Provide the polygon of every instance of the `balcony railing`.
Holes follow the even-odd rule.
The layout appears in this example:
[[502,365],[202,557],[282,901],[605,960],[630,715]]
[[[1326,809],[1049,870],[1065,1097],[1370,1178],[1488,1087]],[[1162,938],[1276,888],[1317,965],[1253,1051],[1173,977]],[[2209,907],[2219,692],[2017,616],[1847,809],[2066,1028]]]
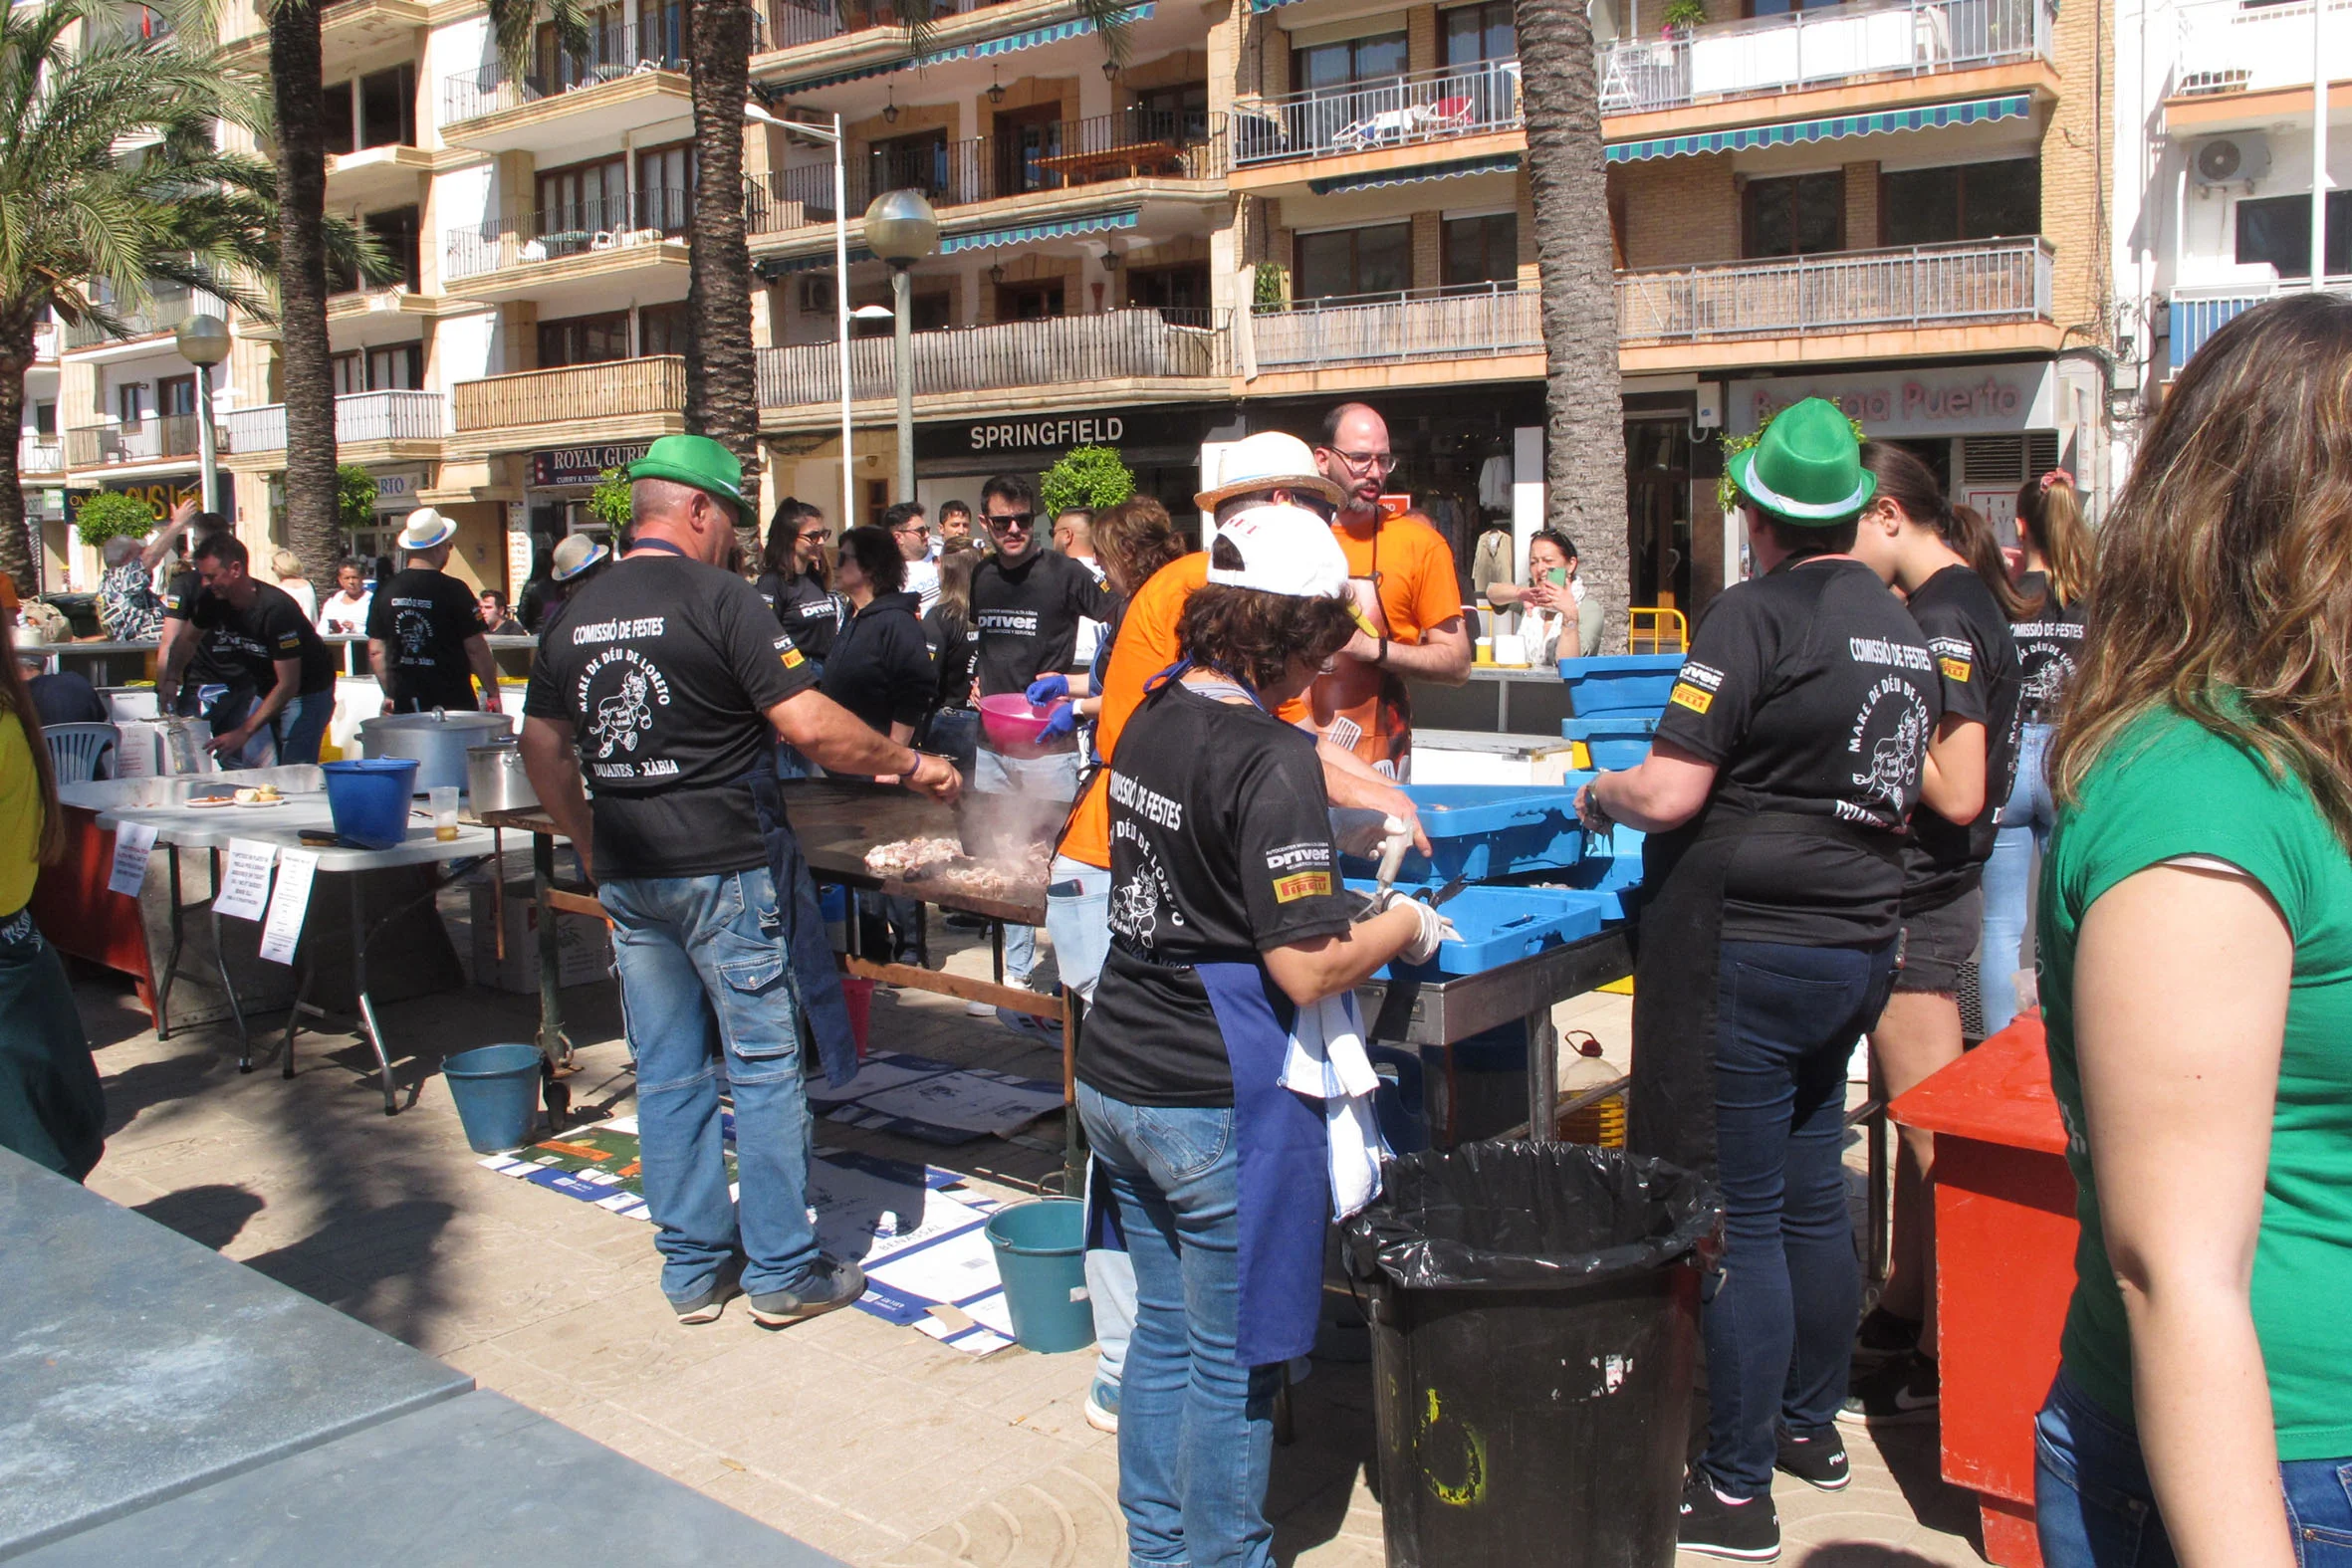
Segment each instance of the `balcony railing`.
[[[2281,280],[2268,287],[2225,286],[2177,289],[2168,301],[2170,369],[2175,373],[2183,369],[2203,343],[2228,321],[2255,306],[2285,294],[2308,292],[2308,279]],[[2329,293],[2352,294],[2352,276],[2327,277],[2322,286]],[[2308,8],[2303,13],[2308,23]]]
[[[65,433],[65,455],[67,466],[75,468],[141,463],[196,456],[199,449],[199,416],[183,413],[92,427],[69,428]],[[224,442],[219,449],[229,450]]]
[[65,466],[61,445],[57,440],[28,436],[20,439],[18,465],[20,475],[35,475],[61,472]]
[[[83,349],[111,341],[131,339],[171,332],[197,308],[197,297],[187,290],[169,291],[157,290],[149,306],[133,311],[116,313],[124,330],[118,335],[111,333],[89,318],[64,330],[63,346],[69,350]],[[205,299],[204,306],[215,314],[222,314],[217,303]]]
[[[1227,336],[1220,317],[1205,311],[1136,309],[917,334],[911,339],[915,395],[963,393],[1128,379],[1222,377],[1232,373]],[[826,342],[758,350],[757,382],[760,405],[770,408],[836,402],[839,395],[838,344]],[[851,396],[861,400],[893,396],[892,340],[876,336],[851,342]]]
[[1474,134],[1513,129],[1523,125],[1519,61],[1508,58],[1236,104],[1231,119],[1235,165],[1244,166],[1293,158],[1323,157],[1446,140]]
[[1913,0],[1891,5],[1866,1],[1698,28],[1682,36],[1617,40],[1603,47],[1598,65],[1602,113],[1623,114],[1679,108],[1702,102],[1777,94],[1867,77],[1918,76],[2051,56],[2055,9],[2049,0]]
[[61,337],[60,325],[54,321],[37,322],[34,331],[34,356],[36,360],[51,360],[57,356]]
[[444,276],[454,281],[508,268],[532,265],[586,254],[624,250],[683,235],[690,218],[694,193],[684,188],[660,187],[638,191],[633,199],[581,201],[484,224],[479,229],[454,231],[448,237]]
[[455,385],[451,401],[455,428],[460,433],[548,424],[565,424],[609,417],[681,411],[685,396],[685,362],[682,356],[664,355],[501,375]]
[[1540,351],[1539,293],[1499,283],[1478,288],[1316,299],[1254,315],[1251,322],[1256,360],[1261,367],[1286,367],[1346,362],[1482,357],[1502,353]]
[[[880,0],[772,0],[765,7],[765,40],[758,48],[782,50],[879,27],[897,25],[900,19],[894,8]],[[938,0],[929,10],[934,23],[978,9],[993,0]]]
[[[447,435],[447,400],[443,393],[415,390],[384,390],[341,395],[336,398],[336,440],[342,445],[380,441],[439,441]],[[226,449],[241,454],[283,450],[286,444],[285,405],[273,404],[223,413],[218,420]]]
[[[921,189],[937,209],[1127,178],[1209,179],[1226,172],[1227,151],[1221,116],[1130,112],[1030,127],[1020,142],[987,137],[871,148],[866,158],[849,162],[844,172],[851,214],[860,213],[879,192],[904,188]],[[834,193],[830,161],[784,168],[747,179],[747,229],[752,234],[770,234],[832,221]]]
[[[2235,0],[2186,7],[2180,13],[2179,75],[2173,92],[2179,97],[2310,86],[2313,79],[2313,7],[2311,0],[2243,7]],[[2352,0],[2328,0],[2330,37],[2342,38]]]
[[1632,342],[1815,336],[1875,328],[1910,328],[2051,318],[2053,252],[2040,238],[2021,238],[1862,252],[1835,253],[1619,274],[1616,285],[1620,338]]
[[[636,23],[589,29],[587,53],[577,56],[565,52],[543,58],[534,71],[517,80],[497,62],[444,78],[443,124],[477,118],[652,70],[683,72],[686,68],[686,42],[682,12],[668,12],[664,20],[640,27]],[[764,48],[761,24],[754,16],[754,51]]]

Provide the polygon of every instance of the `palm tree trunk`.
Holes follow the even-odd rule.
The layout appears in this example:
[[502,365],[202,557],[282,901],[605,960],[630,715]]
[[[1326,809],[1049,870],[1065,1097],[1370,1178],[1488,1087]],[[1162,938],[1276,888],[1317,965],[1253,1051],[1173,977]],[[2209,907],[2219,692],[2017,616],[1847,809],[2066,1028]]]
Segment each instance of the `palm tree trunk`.
[[745,230],[742,148],[755,12],[740,0],[701,0],[688,8],[690,66],[697,164],[691,226],[685,423],[688,430],[707,435],[729,448],[743,464],[751,510],[741,523],[758,527],[757,401],[750,308],[750,264]]
[[19,464],[24,398],[24,375],[33,358],[33,331],[30,321],[0,322],[0,432],[5,432],[5,454],[0,456],[0,571],[5,571],[24,596],[29,597],[40,591],[38,553],[27,531]]
[[1629,532],[1613,274],[1594,47],[1583,0],[1519,0],[1516,9],[1537,259],[1541,274],[1541,318],[1546,353],[1546,522],[1576,541],[1590,607],[1604,611],[1603,652],[1625,647],[1629,585]]
[[344,550],[338,510],[334,383],[326,316],[328,289],[323,223],[325,208],[324,107],[319,0],[279,0],[270,20],[271,69],[277,125],[280,190],[280,321],[286,438],[284,483],[288,542],[311,581],[330,582]]

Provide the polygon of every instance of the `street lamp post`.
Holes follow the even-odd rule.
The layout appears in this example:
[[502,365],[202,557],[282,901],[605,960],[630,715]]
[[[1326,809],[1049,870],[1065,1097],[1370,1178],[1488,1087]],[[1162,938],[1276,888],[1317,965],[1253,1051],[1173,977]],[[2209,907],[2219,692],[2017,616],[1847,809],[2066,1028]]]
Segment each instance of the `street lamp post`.
[[853,437],[849,312],[849,269],[847,245],[846,188],[842,121],[836,112],[829,129],[778,117],[756,104],[745,104],[745,117],[830,146],[832,155],[835,265],[836,327],[839,380],[839,433],[841,460],[841,506],[838,524],[843,531],[854,525]]
[[865,213],[866,246],[892,269],[895,358],[898,501],[915,500],[915,483],[912,422],[911,302],[910,266],[936,253],[938,245],[938,222],[932,209],[919,190],[903,189],[877,195]]
[[200,314],[185,318],[175,332],[177,349],[181,357],[197,367],[199,392],[198,429],[201,503],[205,513],[218,513],[219,507],[212,392],[210,377],[212,368],[226,360],[232,343],[226,322],[215,316]]

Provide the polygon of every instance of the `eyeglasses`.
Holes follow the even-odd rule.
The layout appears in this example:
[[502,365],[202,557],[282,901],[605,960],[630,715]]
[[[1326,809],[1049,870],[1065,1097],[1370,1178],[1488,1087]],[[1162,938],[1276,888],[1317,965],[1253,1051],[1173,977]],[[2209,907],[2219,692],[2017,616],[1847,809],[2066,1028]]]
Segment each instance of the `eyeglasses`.
[[1392,473],[1398,465],[1398,460],[1393,453],[1355,453],[1336,448],[1326,448],[1345,463],[1351,471],[1377,472],[1383,475]]
[[894,528],[891,532],[900,535],[925,532],[925,525],[918,521],[909,521]]
[[816,530],[802,533],[798,537],[803,543],[814,542],[823,542],[829,537],[826,530],[821,528]]
[[1021,512],[1006,514],[989,514],[987,521],[992,528],[1027,531],[1033,527],[1035,516],[1034,512]]

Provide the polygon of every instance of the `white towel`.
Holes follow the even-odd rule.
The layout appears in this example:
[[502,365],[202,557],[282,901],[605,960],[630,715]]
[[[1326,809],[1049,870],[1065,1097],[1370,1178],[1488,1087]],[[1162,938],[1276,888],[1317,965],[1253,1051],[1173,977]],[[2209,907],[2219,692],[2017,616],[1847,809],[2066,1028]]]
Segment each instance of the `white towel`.
[[1345,1220],[1377,1197],[1382,1188],[1381,1163],[1390,1154],[1379,1133],[1372,1100],[1379,1081],[1364,1050],[1361,1025],[1352,993],[1344,993],[1298,1009],[1280,1080],[1285,1088],[1323,1103],[1335,1219]]

